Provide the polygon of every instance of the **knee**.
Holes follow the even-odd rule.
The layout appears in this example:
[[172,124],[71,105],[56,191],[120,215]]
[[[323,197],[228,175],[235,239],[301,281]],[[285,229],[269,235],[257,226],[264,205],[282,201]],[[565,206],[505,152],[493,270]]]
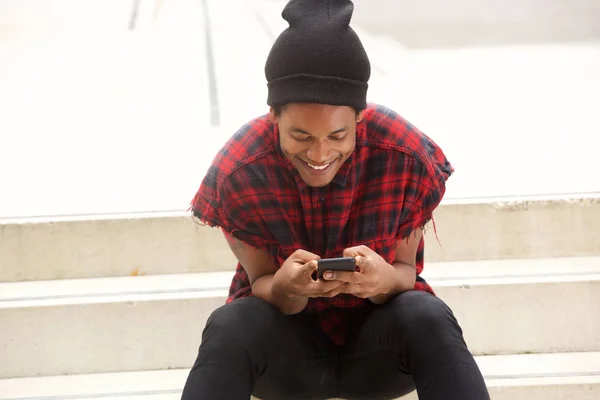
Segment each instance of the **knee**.
[[268,328],[276,325],[275,320],[283,315],[275,308],[262,300],[252,297],[237,299],[216,309],[210,316],[207,321],[202,337],[203,342],[209,338],[225,341],[233,340],[234,342],[247,341],[256,342],[268,336]]
[[421,341],[429,339],[438,341],[442,338],[446,338],[453,332],[462,335],[461,329],[451,309],[439,298],[429,293],[421,291],[409,291],[395,297],[389,304],[395,316],[395,320],[397,323],[397,328],[401,329],[407,339],[413,338],[416,340]]

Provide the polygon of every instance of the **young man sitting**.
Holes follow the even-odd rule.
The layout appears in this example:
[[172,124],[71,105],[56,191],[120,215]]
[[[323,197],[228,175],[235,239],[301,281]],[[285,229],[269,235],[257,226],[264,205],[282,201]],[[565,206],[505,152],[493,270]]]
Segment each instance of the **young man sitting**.
[[[423,266],[423,230],[445,193],[445,183],[453,170],[439,146],[392,110],[365,102],[371,66],[361,42],[349,25],[354,8],[350,0],[291,0],[281,15],[290,23],[274,43],[266,63],[269,114],[253,120],[240,129],[217,154],[193,201],[193,215],[207,225],[220,227],[239,262],[226,304],[213,312],[206,325],[198,356],[185,385],[182,400],[247,400],[253,395],[263,400],[322,399],[394,399],[416,389],[421,400],[481,400],[489,398],[485,383],[452,312],[420,276]],[[322,279],[314,279],[318,260],[345,256],[355,259],[356,271],[326,271]]]

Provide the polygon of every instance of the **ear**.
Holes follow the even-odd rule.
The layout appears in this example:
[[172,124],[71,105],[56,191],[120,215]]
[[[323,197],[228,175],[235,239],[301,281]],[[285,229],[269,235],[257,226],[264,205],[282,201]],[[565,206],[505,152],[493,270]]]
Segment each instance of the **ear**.
[[362,110],[357,114],[356,118],[356,122],[357,124],[359,123],[363,120],[364,114],[364,110]]
[[274,109],[273,107],[270,107],[269,114],[269,118],[271,122],[275,124],[278,123],[278,119]]

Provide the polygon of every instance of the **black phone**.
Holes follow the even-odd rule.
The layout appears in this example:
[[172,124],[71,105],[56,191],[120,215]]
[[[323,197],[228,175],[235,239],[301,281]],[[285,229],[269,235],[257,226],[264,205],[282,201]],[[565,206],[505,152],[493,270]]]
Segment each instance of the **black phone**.
[[351,257],[343,257],[339,258],[332,258],[319,260],[318,262],[317,279],[322,279],[323,275],[325,271],[343,271],[354,272],[356,267],[356,262],[355,258]]

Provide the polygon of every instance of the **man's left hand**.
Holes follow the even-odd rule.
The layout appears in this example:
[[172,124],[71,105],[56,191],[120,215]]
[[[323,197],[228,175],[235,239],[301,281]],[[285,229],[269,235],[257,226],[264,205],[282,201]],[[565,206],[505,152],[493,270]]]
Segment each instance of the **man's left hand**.
[[353,295],[362,298],[368,298],[388,293],[392,290],[395,279],[395,268],[387,262],[376,252],[366,246],[359,246],[345,249],[343,257],[354,257],[359,270],[355,272],[335,271],[328,271],[322,276],[326,280],[336,280],[345,282],[341,292]]

